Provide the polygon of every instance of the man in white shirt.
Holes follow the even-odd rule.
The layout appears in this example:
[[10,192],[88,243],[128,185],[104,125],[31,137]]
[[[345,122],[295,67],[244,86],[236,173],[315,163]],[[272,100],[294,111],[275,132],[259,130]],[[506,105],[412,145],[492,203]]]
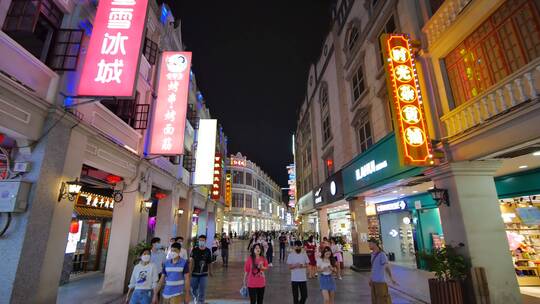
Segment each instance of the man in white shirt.
[[166,261],[166,255],[164,251],[162,250],[161,243],[160,245],[161,239],[156,237],[151,239],[151,244],[152,248],[151,249],[151,264],[152,262],[156,266],[159,271],[160,275],[162,270],[164,262]]
[[[287,263],[291,272],[291,282],[293,294],[293,304],[305,304],[307,299],[307,280],[306,269],[309,263],[309,259],[306,253],[302,251],[303,246],[301,241],[298,240],[294,242],[294,251],[288,255]],[[300,293],[300,299],[299,296],[299,291]]]

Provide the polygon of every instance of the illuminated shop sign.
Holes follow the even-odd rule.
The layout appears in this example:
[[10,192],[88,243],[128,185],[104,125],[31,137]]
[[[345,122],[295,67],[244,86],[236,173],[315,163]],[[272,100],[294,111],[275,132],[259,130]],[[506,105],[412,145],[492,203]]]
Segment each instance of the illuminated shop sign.
[[230,173],[227,173],[226,176],[225,189],[226,187],[225,199],[225,203],[226,207],[231,207],[232,197],[232,177]]
[[158,94],[155,105],[151,128],[151,132],[149,150],[148,154],[173,155],[178,155],[183,153],[184,143],[184,134],[186,123],[187,104],[189,85],[189,75],[191,59],[191,52],[164,52],[162,55],[159,81],[158,88]]
[[134,96],[136,79],[138,71],[143,34],[145,27],[148,0],[100,0],[93,24],[93,28],[78,88],[78,95],[85,96],[103,96],[130,97]]
[[433,164],[431,147],[428,135],[422,98],[415,65],[414,56],[411,51],[409,37],[404,34],[386,34],[381,37],[381,43],[384,54],[389,94],[393,100],[392,112],[398,138],[397,143],[401,164],[406,165],[425,166]]
[[197,143],[196,158],[194,182],[192,183],[195,185],[213,185],[214,169],[214,161],[216,145],[217,124],[217,120],[213,119],[200,119],[199,123],[198,138]]
[[289,192],[288,190],[289,199],[288,206],[294,208],[296,204],[296,177],[295,166],[296,165],[292,164],[286,167],[288,174],[288,178]]
[[374,173],[387,167],[388,165],[387,161],[385,160],[379,163],[377,163],[373,160],[355,170],[355,176],[357,181],[362,179],[367,176]]
[[222,173],[222,158],[220,153],[216,153],[215,157],[214,166],[214,178],[212,188],[211,197],[214,201],[219,199],[221,195]]
[[233,166],[242,167],[246,167],[246,160],[244,159],[231,157],[231,165]]
[[406,202],[402,200],[398,201],[389,203],[379,204],[376,205],[376,209],[377,213],[387,212],[392,211],[405,210],[407,206]]
[[317,204],[321,203],[323,202],[322,191],[323,190],[322,187],[319,187],[314,193],[314,203]]

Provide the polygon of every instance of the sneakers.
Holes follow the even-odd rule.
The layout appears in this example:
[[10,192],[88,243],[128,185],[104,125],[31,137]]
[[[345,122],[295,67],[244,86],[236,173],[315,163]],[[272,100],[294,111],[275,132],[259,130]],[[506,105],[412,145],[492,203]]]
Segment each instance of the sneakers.
[[271,263],[269,263],[269,267],[273,267],[273,264]]

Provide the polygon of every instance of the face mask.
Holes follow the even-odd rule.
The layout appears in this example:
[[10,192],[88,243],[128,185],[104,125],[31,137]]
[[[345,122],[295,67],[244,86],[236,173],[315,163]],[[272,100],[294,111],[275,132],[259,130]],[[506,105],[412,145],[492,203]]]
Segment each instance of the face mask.
[[171,252],[170,256],[171,256],[172,259],[174,259],[178,257],[180,255],[176,252]]
[[206,245],[206,241],[199,241],[199,247],[205,247]]
[[301,253],[301,250],[303,249],[295,249],[296,253]]
[[145,255],[147,254],[141,256],[141,260],[144,262],[149,262],[150,260],[150,255]]

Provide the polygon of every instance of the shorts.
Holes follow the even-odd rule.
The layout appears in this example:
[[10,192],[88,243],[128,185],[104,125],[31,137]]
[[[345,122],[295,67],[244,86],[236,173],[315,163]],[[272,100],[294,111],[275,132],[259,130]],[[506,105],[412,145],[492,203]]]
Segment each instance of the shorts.
[[343,261],[342,253],[340,252],[336,252],[334,255],[335,259],[336,257],[337,262],[342,263]]
[[336,290],[336,286],[335,281],[332,275],[330,274],[331,275],[320,274],[319,279],[320,285],[320,289],[323,290],[332,291],[332,292]]
[[166,304],[182,304],[184,299],[184,295],[183,294],[181,295],[174,296],[170,298],[163,298],[163,303]]

